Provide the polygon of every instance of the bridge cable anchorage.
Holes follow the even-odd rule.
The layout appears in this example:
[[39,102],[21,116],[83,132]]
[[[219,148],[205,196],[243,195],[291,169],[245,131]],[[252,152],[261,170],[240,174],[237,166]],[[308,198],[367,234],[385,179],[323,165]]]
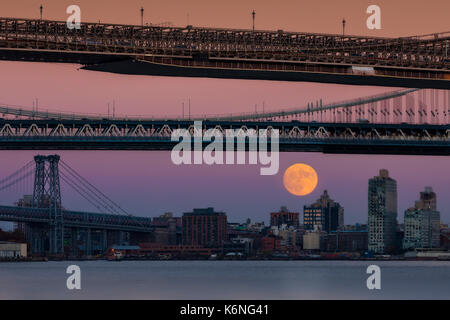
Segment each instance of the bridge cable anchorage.
[[[60,161],[61,168],[60,173],[61,179],[69,186],[102,213],[108,213],[112,215],[119,216],[123,216],[137,218],[130,214],[129,214],[105,195],[88,181],[80,175],[72,168],[61,160]],[[136,220],[137,224],[144,227],[144,225],[140,220]],[[119,209],[126,214],[118,212]],[[110,204],[107,204],[109,200]]]
[[31,178],[34,172],[33,161],[31,161],[25,165],[21,168],[12,174],[5,178],[0,181],[0,191],[7,190],[19,191],[28,190],[26,187],[30,184],[27,178]]
[[61,178],[67,185],[71,187],[86,200],[96,208],[101,213],[105,213],[105,212],[101,206],[99,206],[92,200],[87,196],[86,197],[85,193],[76,186],[71,183],[73,182],[69,179],[65,177],[67,176],[61,172]]
[[114,208],[105,203],[103,199],[99,198],[97,195],[93,195],[92,191],[86,189],[83,185],[79,185],[80,181],[76,179],[73,175],[67,175],[64,170],[61,170],[64,181],[78,193],[82,196],[102,212],[117,215],[121,214]]
[[66,170],[63,166],[62,168],[63,168],[62,172],[64,173],[66,179],[67,179],[73,184],[70,186],[77,188],[76,191],[80,190],[80,192],[81,192],[97,203],[101,206],[108,212],[115,214],[119,213],[115,208],[110,205],[101,197],[94,191],[89,188],[84,184],[82,180],[72,173],[73,172],[67,171],[68,175],[66,175]]
[[16,176],[21,174],[25,171],[30,169],[31,167],[32,171],[34,166],[34,161],[30,161],[22,167],[10,175],[0,181],[0,186],[1,188],[3,184],[16,177]]
[[17,178],[8,184],[1,186],[0,187],[0,191],[2,191],[11,187],[15,186],[22,181],[29,177],[33,174],[33,171],[28,171],[23,175]]
[[69,172],[79,180],[88,189],[92,192],[100,199],[104,202],[110,207],[116,211],[122,212],[124,214],[128,216],[133,216],[124,210],[123,208],[108,197],[97,188],[94,186],[77,172],[67,164],[63,161],[61,160],[60,162],[63,168]]

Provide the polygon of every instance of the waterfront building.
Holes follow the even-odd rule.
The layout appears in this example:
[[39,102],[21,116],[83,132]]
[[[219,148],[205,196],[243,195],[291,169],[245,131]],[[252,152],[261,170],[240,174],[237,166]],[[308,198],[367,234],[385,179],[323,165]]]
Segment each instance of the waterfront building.
[[289,226],[285,224],[283,224],[279,227],[275,226],[271,227],[271,233],[276,236],[281,238],[282,240],[282,244],[289,248],[296,248],[297,246],[297,229],[292,226]]
[[368,250],[378,254],[384,254],[394,249],[396,245],[397,235],[397,182],[389,176],[389,172],[385,169],[380,169],[379,175],[369,180],[368,197]]
[[272,212],[270,215],[271,221],[270,226],[272,227],[274,226],[279,227],[284,224],[285,226],[297,228],[299,225],[299,213],[297,212],[291,212],[284,206],[282,206],[279,212]]
[[180,217],[174,217],[172,213],[166,213],[152,219],[152,227],[154,228],[153,235],[153,242],[162,244],[167,245],[176,245],[180,243],[180,238],[182,222]]
[[441,228],[440,233],[440,242],[441,248],[448,250],[450,250],[450,228],[446,227],[447,228]]
[[260,253],[265,254],[271,254],[275,252],[282,252],[286,251],[286,247],[283,244],[283,239],[280,237],[273,235],[267,235],[269,236],[262,237],[261,240],[260,249]]
[[253,253],[254,248],[253,246],[254,242],[254,238],[246,238],[236,237],[238,238],[233,238],[223,244],[222,251],[224,255],[231,253],[244,255],[249,256]]
[[327,190],[324,190],[324,192],[317,201],[309,206],[304,206],[304,228],[309,231],[314,230],[316,226],[319,226],[322,231],[326,232],[330,232],[338,230],[342,226],[344,225],[344,208],[337,202],[336,202],[329,197]]
[[358,252],[363,253],[368,250],[368,234],[367,230],[363,230],[351,231],[348,230],[344,231],[339,231],[330,233],[325,236],[324,247],[323,249],[328,252]]
[[306,232],[303,236],[303,250],[320,250],[321,236],[321,232],[317,231],[313,232]]
[[316,226],[314,230],[312,231],[306,231],[303,236],[302,247],[303,245],[303,250],[319,250],[323,249],[324,245],[325,237],[327,233],[326,233],[322,231],[321,230],[320,226]]
[[406,210],[404,216],[404,233],[403,248],[407,250],[422,248],[440,248],[440,213],[435,209],[437,208],[436,201],[436,194],[433,192],[431,187],[426,187],[424,192],[420,192],[420,200],[415,202],[415,206]]
[[195,209],[191,212],[184,213],[182,219],[182,235],[183,245],[194,245],[208,247],[222,247],[223,242],[227,240],[227,218],[225,212],[215,212],[214,208],[199,209]]
[[0,242],[0,258],[22,258],[27,257],[27,244],[23,243],[7,242],[2,242],[4,241]]

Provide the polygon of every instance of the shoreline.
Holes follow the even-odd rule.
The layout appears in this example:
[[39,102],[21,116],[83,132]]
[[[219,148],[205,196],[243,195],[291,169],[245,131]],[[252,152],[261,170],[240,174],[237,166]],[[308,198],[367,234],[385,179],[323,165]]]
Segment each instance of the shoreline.
[[32,262],[53,262],[58,261],[62,262],[67,261],[102,261],[115,262],[138,261],[146,262],[147,261],[225,261],[256,261],[260,262],[265,261],[384,261],[403,261],[407,262],[414,261],[433,261],[450,262],[450,259],[428,258],[405,258],[399,257],[397,258],[362,258],[342,259],[320,258],[288,258],[284,259],[280,258],[269,258],[247,259],[188,259],[190,258],[182,259],[146,259],[132,258],[116,260],[110,260],[106,258],[69,258],[65,259],[49,258],[6,259],[0,260],[0,264],[3,263]]

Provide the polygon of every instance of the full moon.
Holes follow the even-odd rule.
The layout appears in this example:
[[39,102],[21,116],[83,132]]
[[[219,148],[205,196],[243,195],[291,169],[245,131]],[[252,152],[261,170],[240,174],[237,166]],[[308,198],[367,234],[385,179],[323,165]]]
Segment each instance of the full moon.
[[301,163],[297,163],[287,168],[284,174],[283,180],[284,188],[292,194],[299,196],[304,196],[310,194],[316,188],[318,181],[318,177],[316,172],[311,166]]

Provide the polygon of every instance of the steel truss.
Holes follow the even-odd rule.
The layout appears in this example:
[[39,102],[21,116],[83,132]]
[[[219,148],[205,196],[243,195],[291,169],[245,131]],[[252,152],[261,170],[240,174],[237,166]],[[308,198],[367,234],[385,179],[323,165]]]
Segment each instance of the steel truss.
[[[437,33],[432,35],[390,38],[327,34],[288,32],[281,30],[275,31],[205,28],[188,26],[184,27],[143,26],[100,23],[82,23],[80,29],[68,29],[65,21],[57,21],[11,18],[0,18],[0,49],[48,52],[85,53],[74,57],[66,56],[65,59],[96,63],[101,62],[102,58],[94,58],[88,55],[103,55],[105,61],[129,58],[165,63],[194,66],[196,62],[203,66],[215,67],[281,70],[333,72],[345,73],[348,66],[365,66],[378,67],[378,75],[445,79],[449,79],[450,60],[448,54],[450,32]],[[232,65],[239,61],[242,65]]]

